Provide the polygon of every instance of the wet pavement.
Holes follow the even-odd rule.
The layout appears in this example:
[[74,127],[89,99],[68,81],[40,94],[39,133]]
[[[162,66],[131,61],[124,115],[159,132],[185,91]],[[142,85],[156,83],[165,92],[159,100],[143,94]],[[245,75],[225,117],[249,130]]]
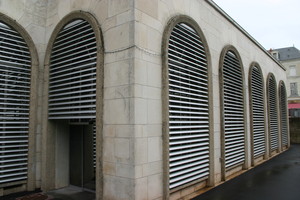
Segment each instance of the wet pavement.
[[254,168],[243,174],[220,185],[193,199],[194,200],[300,200],[300,144],[292,144],[290,149]]
[[[222,184],[195,198],[192,200],[300,200],[300,144],[292,144],[290,149],[241,175]],[[95,199],[95,193],[86,192],[73,186],[49,192],[45,194],[40,191],[32,192],[32,194],[23,195],[21,194],[14,194],[2,197],[0,197],[1,200],[77,200],[91,200]]]
[[25,192],[17,193],[1,197],[0,196],[0,200],[95,200],[95,193],[82,190],[81,188],[73,186],[69,186],[61,189],[50,191],[46,193],[44,193],[40,191],[29,192]]

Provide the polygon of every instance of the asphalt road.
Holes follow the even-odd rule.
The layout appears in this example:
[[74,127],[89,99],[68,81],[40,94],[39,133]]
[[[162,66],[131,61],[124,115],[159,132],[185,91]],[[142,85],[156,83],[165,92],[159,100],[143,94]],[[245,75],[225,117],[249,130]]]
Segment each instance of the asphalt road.
[[268,161],[231,180],[224,183],[193,199],[194,200],[300,200],[300,144],[292,144],[289,150],[288,150]]

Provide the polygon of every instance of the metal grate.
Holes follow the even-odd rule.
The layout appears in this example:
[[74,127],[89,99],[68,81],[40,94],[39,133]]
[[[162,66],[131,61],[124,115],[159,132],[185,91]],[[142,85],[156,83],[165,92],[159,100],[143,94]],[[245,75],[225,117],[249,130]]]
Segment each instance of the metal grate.
[[61,30],[56,39],[53,47],[51,56],[50,73],[49,100],[49,119],[63,119],[87,121],[96,117],[96,72],[97,50],[95,34],[90,24],[84,20],[75,20],[67,25]]
[[20,34],[9,26],[1,22],[0,23],[0,184],[13,185],[27,180],[28,147],[29,111],[30,89],[31,56],[27,45]]
[[286,89],[284,84],[282,83],[281,82],[280,89],[280,104],[281,128],[282,142],[282,146],[287,146],[288,144],[288,129],[287,124],[288,126],[287,115],[287,104]]
[[223,68],[223,94],[224,134],[224,142],[225,166],[225,170],[243,163],[245,160],[245,152],[244,119],[244,113],[243,90],[243,82],[241,68],[240,63],[235,53],[231,51],[227,51],[224,59]]
[[209,127],[208,94],[208,81],[207,62],[204,48],[201,39],[194,29],[185,23],[180,23],[175,26],[171,33],[168,49],[169,83],[169,185],[170,189],[177,187],[208,176],[209,172]]
[[266,150],[265,137],[265,122],[264,101],[263,82],[263,78],[261,73],[258,67],[254,66],[252,69],[251,74],[251,81],[250,85],[251,89],[250,97],[251,97],[252,119],[252,127],[253,147],[253,154],[254,158],[256,158],[261,155],[265,154]]
[[278,147],[278,122],[277,105],[276,101],[277,97],[276,90],[276,84],[275,79],[273,75],[271,75],[268,80],[268,94],[269,112],[269,124],[270,140],[270,144],[271,150],[276,150]]

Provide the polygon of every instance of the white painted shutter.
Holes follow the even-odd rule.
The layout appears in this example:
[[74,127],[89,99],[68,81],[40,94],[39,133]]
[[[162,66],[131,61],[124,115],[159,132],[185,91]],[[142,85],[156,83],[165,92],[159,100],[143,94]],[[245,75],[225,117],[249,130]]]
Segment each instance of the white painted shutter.
[[208,94],[208,81],[207,62],[204,48],[201,39],[194,29],[185,23],[181,23],[176,25],[171,33],[168,49],[169,81],[169,178],[170,189],[177,187],[208,176],[209,172],[209,127]]
[[276,150],[278,147],[278,134],[279,136],[278,129],[278,122],[277,103],[276,85],[275,78],[272,76],[270,76],[268,82],[269,86],[268,93],[269,100],[268,98],[269,108],[269,119],[270,127],[269,125],[270,137],[270,144],[271,150]]
[[265,122],[264,101],[263,82],[263,78],[261,73],[257,66],[252,67],[251,80],[251,93],[252,105],[251,103],[252,111],[252,123],[251,130],[252,128],[253,146],[253,153],[254,158],[256,158],[261,155],[265,154],[266,150],[265,137]]
[[223,71],[223,91],[224,127],[225,161],[225,169],[233,167],[243,163],[245,160],[245,156],[244,115],[243,89],[243,84],[241,68],[240,63],[233,51],[228,51],[225,56],[224,60]]
[[27,45],[21,35],[13,29],[0,21],[0,120],[0,184],[12,185],[20,183],[19,181],[27,181],[28,150],[29,112],[30,89],[31,67],[31,56]]
[[287,104],[286,89],[284,84],[281,84],[280,87],[281,87],[280,90],[281,94],[280,95],[280,105],[281,127],[282,145],[283,146],[287,146],[288,144],[288,127],[287,110]]
[[84,20],[75,20],[64,27],[58,35],[53,46],[51,57],[50,72],[49,101],[49,119],[53,119],[86,120],[95,119],[96,107],[96,74],[97,50],[95,34],[90,24]]

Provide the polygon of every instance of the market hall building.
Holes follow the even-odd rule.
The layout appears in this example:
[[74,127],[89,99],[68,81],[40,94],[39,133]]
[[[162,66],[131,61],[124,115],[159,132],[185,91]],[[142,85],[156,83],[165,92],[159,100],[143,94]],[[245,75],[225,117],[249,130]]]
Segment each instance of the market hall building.
[[168,1],[164,0],[75,0],[71,1],[31,0],[27,1],[1,1],[0,6],[0,125],[0,196],[16,192],[40,189],[45,192],[73,185],[94,192],[96,199],[169,199],[192,198],[202,190],[220,183],[267,160],[289,148],[289,130],[287,118],[286,69],[253,38],[211,0]]

